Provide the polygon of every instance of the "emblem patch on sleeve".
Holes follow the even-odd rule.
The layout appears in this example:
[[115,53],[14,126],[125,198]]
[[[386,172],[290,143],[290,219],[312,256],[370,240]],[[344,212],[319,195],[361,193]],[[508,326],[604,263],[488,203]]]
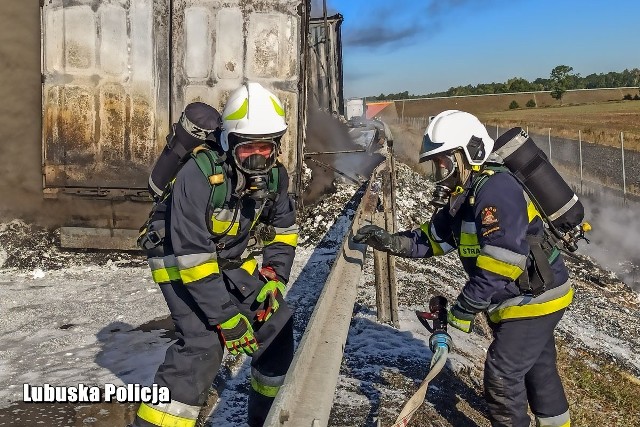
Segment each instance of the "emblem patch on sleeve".
[[481,212],[482,236],[485,237],[490,234],[499,230],[500,230],[498,215],[498,209],[494,206],[488,206],[483,208]]

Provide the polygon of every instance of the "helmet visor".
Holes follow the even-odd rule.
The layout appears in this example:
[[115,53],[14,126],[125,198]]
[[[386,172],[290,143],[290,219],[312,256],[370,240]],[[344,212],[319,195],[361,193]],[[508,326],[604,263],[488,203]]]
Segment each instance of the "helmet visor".
[[456,162],[453,154],[437,154],[430,159],[433,163],[434,177],[434,181],[436,184],[440,184],[444,182],[454,174],[456,167]]
[[277,156],[277,145],[275,141],[271,140],[248,140],[237,144],[233,149],[233,157],[238,167],[246,173],[253,174],[265,173],[275,165]]
[[439,143],[433,142],[430,138],[428,134],[425,134],[423,138],[420,154],[419,161],[422,162],[430,160],[433,152],[440,152],[445,143]]

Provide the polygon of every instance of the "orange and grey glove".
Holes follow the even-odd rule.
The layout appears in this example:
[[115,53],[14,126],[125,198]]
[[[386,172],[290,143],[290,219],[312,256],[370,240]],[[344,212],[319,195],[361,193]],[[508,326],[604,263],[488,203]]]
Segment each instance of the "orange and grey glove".
[[251,355],[258,350],[258,345],[251,324],[247,318],[240,313],[239,313],[219,325],[220,331],[226,347],[231,354],[234,355],[242,353],[249,355]]

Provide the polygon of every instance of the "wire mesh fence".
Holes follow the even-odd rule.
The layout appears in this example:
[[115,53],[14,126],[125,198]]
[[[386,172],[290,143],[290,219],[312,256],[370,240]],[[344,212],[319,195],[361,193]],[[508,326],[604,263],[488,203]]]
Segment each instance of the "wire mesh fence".
[[[624,203],[628,197],[636,199],[640,196],[640,152],[624,147],[624,133],[620,131],[618,140],[612,139],[604,142],[594,143],[583,137],[582,130],[575,131],[575,137],[562,137],[554,136],[553,129],[547,128],[546,130],[534,129],[530,130],[525,127],[529,134],[536,144],[547,156],[551,162],[576,189],[580,193],[593,193],[605,191],[612,191],[621,195]],[[489,124],[487,127],[492,137],[497,137],[509,129]]]
[[[624,147],[624,132],[619,132],[617,137],[595,143],[586,138],[581,130],[576,130],[573,135],[566,137],[555,136],[552,128],[539,129],[530,129],[524,124],[523,127],[533,140],[576,191],[582,194],[596,194],[608,192],[620,197],[625,204],[628,198],[635,200],[640,200],[640,152]],[[429,117],[405,117],[396,119],[391,122],[424,131],[429,123]],[[490,136],[496,139],[509,129],[490,123],[485,123]]]

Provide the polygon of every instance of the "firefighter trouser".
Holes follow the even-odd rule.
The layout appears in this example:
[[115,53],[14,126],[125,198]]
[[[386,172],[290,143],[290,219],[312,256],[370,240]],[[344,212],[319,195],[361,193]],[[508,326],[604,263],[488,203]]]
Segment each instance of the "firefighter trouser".
[[537,425],[544,427],[569,427],[569,417],[568,404],[557,368],[555,342],[553,331],[565,311],[562,310],[551,314],[531,319],[508,321],[496,324],[490,322],[494,339],[489,348],[485,364],[484,379],[485,395],[489,408],[492,427],[530,427],[530,420],[527,411],[528,404],[536,418]]
[[[171,394],[171,403],[155,405],[141,403],[133,427],[167,426],[176,427],[193,427],[223,358],[224,346],[215,328],[207,323],[206,317],[181,281],[159,284],[174,322],[178,340],[167,349],[164,362],[160,366],[153,381],[160,386],[167,386]],[[287,371],[293,356],[293,329],[290,309],[279,294],[280,307],[265,324],[254,324],[256,338],[260,348],[253,354],[251,366],[251,390],[249,396],[248,422],[250,426],[261,426]],[[248,319],[255,319],[255,305],[253,299],[244,301],[238,296],[230,293],[234,302]],[[243,420],[239,420],[238,424],[242,424]]]

